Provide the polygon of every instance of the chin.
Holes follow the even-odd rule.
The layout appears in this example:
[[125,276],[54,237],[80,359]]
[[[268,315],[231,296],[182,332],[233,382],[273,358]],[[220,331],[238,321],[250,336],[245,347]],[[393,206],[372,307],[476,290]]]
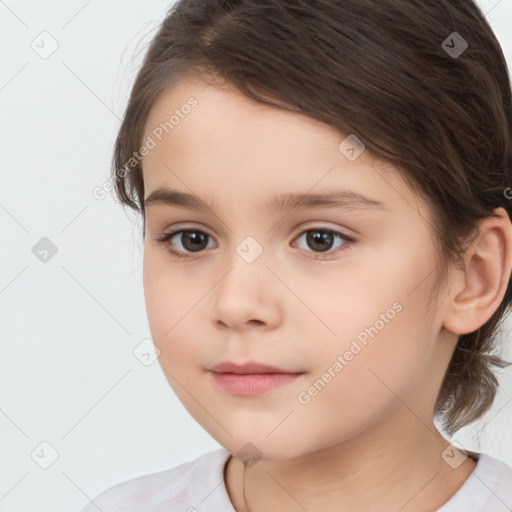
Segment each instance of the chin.
[[255,463],[260,460],[270,461],[273,460],[285,460],[295,458],[305,454],[303,441],[288,439],[286,443],[277,437],[273,440],[266,438],[260,435],[252,437],[250,435],[238,436],[227,439],[217,439],[218,442],[235,457]]

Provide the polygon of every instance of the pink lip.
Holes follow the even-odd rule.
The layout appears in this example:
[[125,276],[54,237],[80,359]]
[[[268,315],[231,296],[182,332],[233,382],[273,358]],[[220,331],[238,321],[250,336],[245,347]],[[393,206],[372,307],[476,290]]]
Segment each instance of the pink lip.
[[298,372],[293,372],[272,366],[262,364],[254,362],[249,362],[242,364],[233,363],[228,361],[220,363],[208,368],[208,370],[218,373],[252,374],[273,373],[300,373]]
[[291,372],[271,366],[257,363],[247,363],[240,365],[228,362],[224,362],[216,365],[208,369],[211,373],[213,380],[221,389],[235,395],[250,396],[259,395],[291,382],[305,372]]

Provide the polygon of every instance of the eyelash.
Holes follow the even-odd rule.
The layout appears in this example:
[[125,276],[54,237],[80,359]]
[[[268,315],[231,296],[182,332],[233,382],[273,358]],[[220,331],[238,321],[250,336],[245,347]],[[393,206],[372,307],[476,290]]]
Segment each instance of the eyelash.
[[[203,251],[197,251],[197,253],[183,253],[172,248],[170,241],[176,234],[185,232],[202,233],[208,237],[213,238],[207,233],[201,230],[195,229],[178,229],[163,234],[155,239],[156,242],[163,244],[172,255],[178,259],[185,259],[193,257],[191,254],[198,254]],[[325,254],[330,255],[336,255],[350,248],[350,247],[355,241],[353,238],[349,237],[338,231],[324,227],[319,228],[311,228],[303,231],[295,238],[299,238],[303,235],[309,232],[326,232],[343,239],[346,241],[337,250],[317,253],[311,251],[307,251],[320,256],[316,259],[324,260],[329,258],[321,256]]]

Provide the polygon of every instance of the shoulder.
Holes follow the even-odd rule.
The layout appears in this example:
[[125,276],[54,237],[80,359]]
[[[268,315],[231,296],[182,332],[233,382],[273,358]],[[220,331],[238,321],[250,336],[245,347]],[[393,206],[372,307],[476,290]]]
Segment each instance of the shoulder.
[[170,512],[174,510],[181,510],[185,512],[198,510],[202,500],[206,498],[208,493],[212,493],[209,504],[222,506],[229,502],[227,494],[223,482],[223,468],[230,455],[223,447],[202,455],[198,458],[170,469],[138,477],[118,484],[109,488],[88,503],[82,512],[139,512]]
[[477,465],[467,480],[451,500],[438,510],[438,512],[455,512],[473,510],[480,512],[492,512],[512,510],[512,467],[500,460],[490,455],[483,453],[470,452],[472,457],[477,459]]
[[505,491],[507,492],[502,496],[509,501],[505,501],[509,506],[512,505],[512,467],[503,461],[485,453],[479,454],[479,460],[476,468],[475,469],[475,475],[481,478],[482,484],[487,484],[487,487],[492,490]]

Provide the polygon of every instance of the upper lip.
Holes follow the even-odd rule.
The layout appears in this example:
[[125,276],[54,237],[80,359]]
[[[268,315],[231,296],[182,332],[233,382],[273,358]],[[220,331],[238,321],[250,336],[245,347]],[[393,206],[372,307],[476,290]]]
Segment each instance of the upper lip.
[[228,362],[222,362],[211,367],[207,370],[219,373],[251,374],[272,373],[303,373],[301,372],[289,371],[276,367],[255,362],[248,362],[241,364],[239,364],[227,361]]

